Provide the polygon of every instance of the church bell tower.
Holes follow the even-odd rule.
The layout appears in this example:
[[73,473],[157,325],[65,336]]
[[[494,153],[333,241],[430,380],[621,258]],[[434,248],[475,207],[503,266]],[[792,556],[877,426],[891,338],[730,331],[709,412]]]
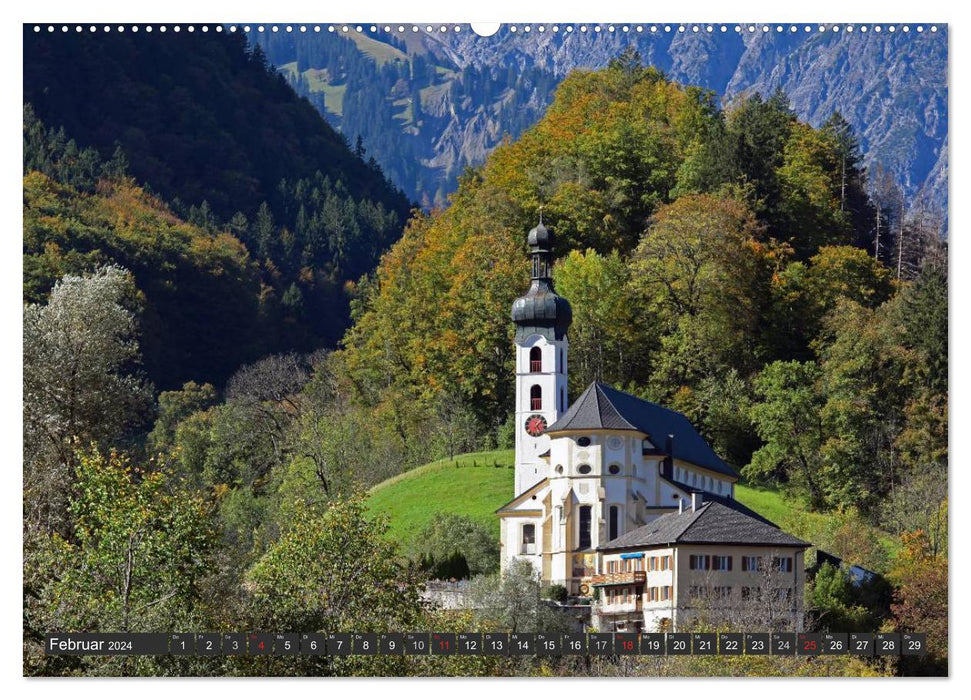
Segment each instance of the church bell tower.
[[568,301],[555,293],[552,278],[552,258],[553,236],[539,219],[539,224],[529,232],[527,241],[530,249],[532,272],[531,286],[526,294],[516,299],[512,307],[512,319],[516,325],[516,434],[516,460],[515,491],[518,495],[548,475],[549,464],[544,456],[550,448],[550,441],[545,430],[567,410],[568,345],[567,332],[572,320],[572,310]]

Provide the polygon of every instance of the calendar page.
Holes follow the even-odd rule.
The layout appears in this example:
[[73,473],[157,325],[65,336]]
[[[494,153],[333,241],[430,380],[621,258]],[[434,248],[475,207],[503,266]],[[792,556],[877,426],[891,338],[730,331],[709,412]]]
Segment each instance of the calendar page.
[[941,22],[653,22],[643,6],[620,22],[31,22],[22,25],[23,663],[23,676],[824,677],[948,676],[948,24]]

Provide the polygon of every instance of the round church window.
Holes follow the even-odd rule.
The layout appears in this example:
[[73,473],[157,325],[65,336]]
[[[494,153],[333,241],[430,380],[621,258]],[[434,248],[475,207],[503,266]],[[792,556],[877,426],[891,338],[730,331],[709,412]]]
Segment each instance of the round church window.
[[578,474],[589,474],[591,471],[591,466],[588,464],[582,464],[577,468]]
[[619,474],[621,470],[620,466],[616,464],[613,464],[608,467],[608,471],[611,475],[615,475]]
[[588,437],[581,437],[577,439],[577,445],[580,447],[588,447],[591,443],[591,439]]

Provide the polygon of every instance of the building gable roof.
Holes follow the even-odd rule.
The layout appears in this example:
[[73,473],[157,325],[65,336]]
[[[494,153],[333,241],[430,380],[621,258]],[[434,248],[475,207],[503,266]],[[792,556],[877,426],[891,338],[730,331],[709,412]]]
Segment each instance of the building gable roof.
[[687,418],[682,414],[598,382],[591,383],[564,415],[548,428],[548,433],[570,430],[629,430],[644,433],[655,446],[664,446],[668,435],[673,436],[673,457],[737,479],[737,473],[719,457],[695,429]]
[[623,535],[607,543],[601,550],[627,549],[631,548],[685,544],[731,544],[765,546],[808,547],[809,544],[781,530],[762,518],[753,517],[741,509],[732,507],[735,503],[726,499],[714,499],[706,502],[696,510],[662,515],[650,523]]
[[494,511],[497,514],[515,512],[516,506],[522,504],[527,498],[536,494],[549,483],[549,478],[544,478],[527,489],[502,506]]

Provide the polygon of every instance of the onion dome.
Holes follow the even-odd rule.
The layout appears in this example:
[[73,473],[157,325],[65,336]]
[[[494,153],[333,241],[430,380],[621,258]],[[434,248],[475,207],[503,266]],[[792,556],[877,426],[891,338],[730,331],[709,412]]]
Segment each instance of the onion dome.
[[564,339],[572,320],[572,310],[569,301],[555,293],[552,277],[552,258],[553,236],[540,220],[539,224],[529,232],[527,239],[532,260],[532,283],[526,294],[516,299],[512,307],[512,319],[516,325],[516,341],[521,343],[531,336],[537,334],[542,335],[551,341]]
[[552,244],[552,236],[540,220],[539,224],[530,231],[527,238],[527,244],[532,248],[542,248],[546,250],[551,250]]

